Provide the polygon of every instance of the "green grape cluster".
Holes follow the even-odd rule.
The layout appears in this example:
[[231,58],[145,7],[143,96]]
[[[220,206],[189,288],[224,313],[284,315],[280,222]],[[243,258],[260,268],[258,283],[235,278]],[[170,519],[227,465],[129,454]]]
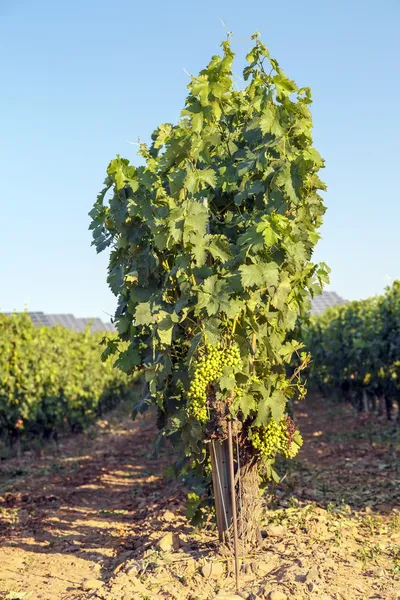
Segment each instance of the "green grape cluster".
[[238,369],[241,363],[239,347],[235,343],[224,346],[221,342],[216,346],[207,345],[197,359],[194,368],[194,374],[188,394],[188,414],[202,423],[207,422],[207,390],[210,384],[223,375],[223,366],[230,366]]
[[210,456],[208,455],[205,461],[204,466],[204,471],[206,476],[211,477],[212,473],[212,468]]
[[235,386],[234,391],[234,395],[235,399],[237,397],[241,398],[239,397],[243,396],[244,392],[243,388],[236,386]]
[[265,458],[272,458],[279,453],[288,458],[292,458],[298,453],[303,441],[299,432],[293,422],[289,417],[283,417],[278,424],[272,417],[266,426],[252,431],[250,437],[253,447],[259,454]]

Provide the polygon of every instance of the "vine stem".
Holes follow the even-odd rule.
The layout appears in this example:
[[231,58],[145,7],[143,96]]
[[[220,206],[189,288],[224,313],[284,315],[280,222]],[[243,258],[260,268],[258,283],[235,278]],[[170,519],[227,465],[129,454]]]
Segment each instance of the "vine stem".
[[255,332],[253,332],[251,342],[252,355],[250,359],[250,373],[253,374],[254,372],[254,365],[256,349],[256,343],[257,337]]
[[310,361],[310,355],[308,354],[304,360],[296,369],[292,375],[289,380],[291,382],[295,379],[296,375],[297,377],[301,371],[307,366]]
[[234,335],[239,316],[239,312],[234,318],[232,328],[232,336]]

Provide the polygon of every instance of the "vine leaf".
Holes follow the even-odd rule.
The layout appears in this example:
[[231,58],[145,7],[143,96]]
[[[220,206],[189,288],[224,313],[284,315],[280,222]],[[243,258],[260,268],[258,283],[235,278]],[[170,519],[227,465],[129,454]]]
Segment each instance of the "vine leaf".
[[243,286],[248,288],[251,287],[275,286],[278,284],[279,274],[277,263],[267,263],[261,262],[257,264],[245,265],[241,265],[239,269],[241,276],[241,281]]
[[259,426],[263,426],[267,424],[271,415],[273,419],[277,424],[283,417],[286,405],[286,398],[281,390],[274,390],[270,396],[261,400],[259,404],[257,417],[256,420],[256,424]]
[[235,397],[233,406],[235,415],[241,411],[244,421],[249,417],[250,413],[256,409],[256,402],[254,396],[251,394],[246,392],[239,396]]
[[180,319],[177,315],[166,313],[164,313],[161,319],[158,321],[157,332],[160,339],[161,343],[167,346],[171,345],[172,341],[173,330],[176,322]]
[[278,309],[282,309],[289,294],[291,290],[291,283],[287,280],[282,280],[279,284],[272,298],[271,303],[274,307]]
[[135,311],[134,320],[136,325],[150,325],[153,321],[153,317],[150,306],[150,302],[144,302],[138,304]]
[[271,104],[267,104],[267,105],[264,109],[260,118],[260,127],[263,134],[271,133],[276,136],[280,136],[284,133],[282,128],[277,117],[277,113],[275,108]]
[[236,382],[234,377],[230,376],[222,376],[219,380],[219,384],[220,386],[222,391],[230,391],[234,389],[235,387]]

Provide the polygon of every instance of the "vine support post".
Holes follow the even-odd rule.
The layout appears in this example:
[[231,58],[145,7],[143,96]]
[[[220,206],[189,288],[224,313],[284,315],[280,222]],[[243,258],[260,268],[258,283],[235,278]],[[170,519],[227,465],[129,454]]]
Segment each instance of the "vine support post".
[[234,466],[233,447],[232,428],[232,424],[230,420],[228,420],[228,433],[229,455],[229,460],[231,492],[232,515],[233,525],[234,547],[235,569],[236,591],[239,591],[239,556],[238,539],[237,516],[236,498]]
[[229,441],[225,440],[221,442],[212,441],[210,452],[212,471],[212,478],[214,494],[218,533],[220,542],[229,544],[229,530],[232,519],[232,506],[231,485],[229,465]]

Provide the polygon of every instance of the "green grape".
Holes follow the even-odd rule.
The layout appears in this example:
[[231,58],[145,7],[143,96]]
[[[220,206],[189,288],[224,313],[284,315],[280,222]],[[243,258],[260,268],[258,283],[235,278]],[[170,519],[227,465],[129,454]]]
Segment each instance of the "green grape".
[[264,458],[272,458],[279,453],[288,458],[293,458],[298,452],[302,444],[302,438],[291,418],[287,416],[282,418],[280,422],[276,423],[274,419],[270,419],[266,426],[257,430],[253,430],[250,435],[250,439],[254,449]]
[[239,397],[243,395],[244,391],[242,388],[236,386],[234,389],[234,395],[235,397]]
[[[187,396],[188,398],[187,408],[188,414],[204,424],[207,420],[207,390],[213,383],[223,375],[223,366],[229,366],[238,369],[241,364],[240,349],[236,343],[226,344],[220,342],[214,347],[208,344],[199,351],[199,355],[194,366],[194,373]],[[235,388],[235,393],[239,388]],[[244,392],[238,391],[239,394]]]

